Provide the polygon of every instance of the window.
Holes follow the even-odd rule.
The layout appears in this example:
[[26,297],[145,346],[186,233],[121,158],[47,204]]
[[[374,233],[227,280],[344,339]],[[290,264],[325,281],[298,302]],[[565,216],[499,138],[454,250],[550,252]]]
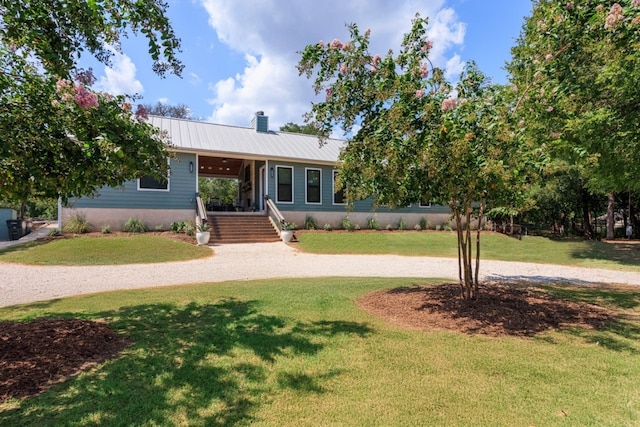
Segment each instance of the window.
[[430,208],[431,206],[431,202],[429,201],[420,201],[419,206],[419,207],[424,208]]
[[344,186],[340,188],[336,188],[336,181],[338,173],[338,171],[333,171],[333,192],[334,190],[333,203],[336,204],[345,204],[345,190]]
[[306,169],[306,203],[321,204],[321,169]]
[[162,179],[158,179],[150,175],[146,175],[138,179],[138,191],[169,191],[169,178]]
[[277,188],[276,201],[286,203],[293,203],[293,167],[287,167],[277,166]]

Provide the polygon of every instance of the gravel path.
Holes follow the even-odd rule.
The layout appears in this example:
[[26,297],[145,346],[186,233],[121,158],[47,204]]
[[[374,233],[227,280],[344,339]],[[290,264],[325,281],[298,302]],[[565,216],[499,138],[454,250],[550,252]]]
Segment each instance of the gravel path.
[[[8,263],[0,263],[0,306],[7,306],[69,296],[115,290],[174,285],[178,284],[273,278],[351,276],[374,277],[457,278],[457,260],[445,258],[411,257],[383,255],[319,255],[298,252],[294,247],[281,243],[265,243],[261,244],[237,244],[212,247],[213,256],[205,259],[184,262],[114,266],[65,267],[57,266],[30,266]],[[640,285],[640,273],[561,266],[482,260],[481,265],[481,275],[483,279],[511,281],[560,281],[585,284],[592,283],[610,283]]]

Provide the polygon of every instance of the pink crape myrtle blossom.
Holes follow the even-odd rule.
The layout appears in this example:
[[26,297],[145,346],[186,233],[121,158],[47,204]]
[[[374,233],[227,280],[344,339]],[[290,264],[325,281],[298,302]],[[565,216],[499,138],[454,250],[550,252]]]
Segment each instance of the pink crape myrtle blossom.
[[421,63],[420,68],[420,74],[421,78],[426,78],[428,75],[428,71],[427,64],[423,63]]
[[451,110],[456,107],[456,99],[454,98],[447,98],[442,101],[442,110],[445,111]]
[[373,73],[376,73],[377,72],[377,68],[374,66],[372,66],[370,71]]
[[74,99],[77,105],[81,108],[86,110],[92,108],[98,107],[98,99],[97,94],[89,90],[83,85],[77,84],[75,88],[75,94]]
[[421,52],[426,52],[432,49],[433,45],[433,42],[428,40],[424,44],[421,48]]
[[332,94],[332,90],[333,89],[330,88],[326,89],[326,99],[329,100],[331,98]]
[[640,0],[632,0],[632,6],[635,7],[640,7]]
[[425,94],[425,90],[423,89],[419,89],[421,90],[416,90],[415,96],[419,99],[423,98]]
[[604,29],[612,29],[616,27],[619,21],[623,20],[623,9],[619,3],[614,3],[611,8],[606,18]]
[[337,39],[333,39],[330,46],[332,47],[330,48],[341,49],[343,45],[341,41]]
[[347,74],[348,70],[347,64],[346,63],[342,63],[340,66],[340,68],[339,72],[342,74]]

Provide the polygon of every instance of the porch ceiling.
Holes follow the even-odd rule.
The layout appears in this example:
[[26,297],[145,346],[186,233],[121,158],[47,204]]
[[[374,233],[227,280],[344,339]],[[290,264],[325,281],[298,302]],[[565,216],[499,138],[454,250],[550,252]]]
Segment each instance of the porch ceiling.
[[205,175],[226,176],[235,178],[239,176],[241,167],[243,163],[243,159],[238,159],[222,157],[213,157],[199,156],[198,160],[199,166],[199,174]]

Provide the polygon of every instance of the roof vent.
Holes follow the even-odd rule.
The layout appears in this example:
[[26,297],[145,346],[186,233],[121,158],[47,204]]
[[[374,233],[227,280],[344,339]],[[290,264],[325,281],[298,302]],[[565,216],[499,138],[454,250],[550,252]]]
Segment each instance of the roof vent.
[[268,121],[268,116],[265,116],[263,111],[257,111],[255,114],[254,118],[252,119],[251,126],[258,132],[269,132]]

